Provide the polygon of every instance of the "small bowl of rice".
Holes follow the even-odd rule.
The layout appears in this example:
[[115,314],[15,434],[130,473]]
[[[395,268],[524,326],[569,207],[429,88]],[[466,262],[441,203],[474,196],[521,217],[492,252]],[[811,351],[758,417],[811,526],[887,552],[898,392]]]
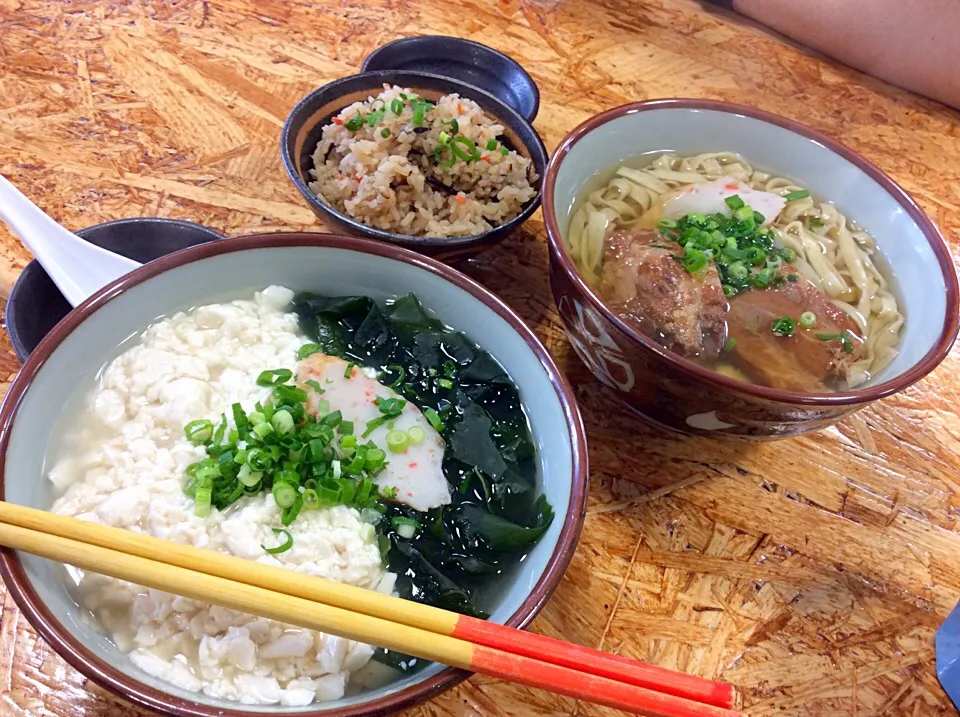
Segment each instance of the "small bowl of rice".
[[283,128],[281,149],[284,165],[298,190],[325,224],[346,233],[392,243],[427,254],[448,258],[472,255],[496,243],[524,222],[539,207],[541,181],[548,157],[544,144],[530,123],[505,102],[483,90],[449,78],[424,73],[385,71],[350,76],[327,84],[304,98],[292,111]]

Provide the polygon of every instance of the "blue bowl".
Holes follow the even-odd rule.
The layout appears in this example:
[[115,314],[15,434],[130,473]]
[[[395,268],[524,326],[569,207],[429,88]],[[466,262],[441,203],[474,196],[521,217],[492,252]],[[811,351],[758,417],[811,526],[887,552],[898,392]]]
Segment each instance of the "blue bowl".
[[499,98],[532,123],[537,116],[540,98],[539,90],[534,80],[520,64],[507,55],[477,42],[449,36],[414,36],[396,40],[380,47],[367,56],[361,68],[362,72],[389,70],[421,72],[452,78],[480,88]]
[[[548,157],[543,141],[529,122],[512,107],[494,95],[459,80],[432,74],[400,71],[364,72],[336,80],[317,89],[298,103],[286,120],[281,139],[282,162],[293,183],[309,205],[327,226],[344,233],[393,244],[447,261],[469,257],[501,241],[530,217],[540,205],[540,188]],[[431,100],[454,92],[473,101],[504,126],[504,143],[530,160],[539,178],[535,184],[537,193],[515,217],[487,231],[467,236],[445,237],[410,236],[373,228],[328,205],[309,188],[310,171],[313,167],[313,153],[321,137],[323,127],[346,106],[381,92],[384,84],[399,85]]]
[[[220,234],[208,228],[186,221],[161,218],[138,217],[102,223],[76,232],[78,236],[96,245],[142,263],[146,263],[177,250],[224,238]],[[22,363],[55,325],[71,311],[72,307],[37,261],[33,260],[25,268],[18,278],[7,301],[5,312],[5,321],[13,350]]]

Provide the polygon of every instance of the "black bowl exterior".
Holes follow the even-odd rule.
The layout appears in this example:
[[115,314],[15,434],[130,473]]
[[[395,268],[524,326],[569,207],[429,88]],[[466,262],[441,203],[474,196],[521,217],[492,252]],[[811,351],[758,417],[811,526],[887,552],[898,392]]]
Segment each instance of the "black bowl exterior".
[[[78,236],[96,245],[142,263],[148,262],[181,249],[224,238],[220,234],[211,229],[190,222],[161,218],[129,218],[99,224],[76,232]],[[13,350],[22,363],[53,327],[73,309],[38,262],[34,259],[21,272],[8,298],[5,310],[5,321]]]
[[[548,157],[543,141],[529,122],[511,107],[484,90],[450,78],[424,73],[392,71],[362,73],[337,80],[316,90],[298,103],[286,120],[281,137],[281,154],[284,167],[296,187],[316,214],[328,225],[347,234],[383,241],[447,261],[472,256],[500,241],[529,218],[540,205],[540,189]],[[312,154],[330,117],[352,103],[365,100],[381,91],[384,83],[406,87],[429,99],[436,99],[446,94],[457,93],[476,102],[480,107],[504,125],[504,142],[530,160],[538,176],[535,186],[538,193],[516,217],[484,233],[462,237],[416,237],[375,229],[340,212],[324,202],[309,189],[310,171],[313,167]]]
[[392,41],[375,50],[365,59],[361,68],[362,72],[393,70],[423,72],[455,79],[480,88],[494,95],[515,109],[532,124],[537,115],[540,99],[539,89],[534,80],[519,63],[507,55],[478,42],[449,36],[413,36]]

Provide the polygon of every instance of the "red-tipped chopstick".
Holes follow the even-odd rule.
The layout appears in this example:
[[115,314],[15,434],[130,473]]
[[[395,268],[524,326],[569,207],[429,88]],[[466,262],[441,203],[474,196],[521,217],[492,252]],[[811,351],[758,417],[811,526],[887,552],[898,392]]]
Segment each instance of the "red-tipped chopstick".
[[[732,717],[738,699],[734,687],[572,644],[382,594],[221,554],[0,501],[0,526],[8,536],[13,526],[112,551],[112,559],[142,558],[162,567],[181,570],[174,585],[170,583],[153,586],[183,595],[190,586],[190,574],[254,589],[296,601],[300,608],[310,605],[337,624],[355,625],[358,613],[377,623],[377,637],[351,637],[447,664],[593,701],[599,694],[601,703],[617,708],[672,717]],[[423,645],[427,633],[446,648],[442,655],[411,652],[411,645]],[[121,579],[151,585],[149,571]],[[398,630],[412,640],[399,646],[391,644]],[[3,543],[17,549],[38,552],[24,544]],[[263,609],[237,608],[262,615]],[[87,568],[111,575],[101,568]],[[33,545],[41,538],[32,534]],[[294,622],[288,615],[279,619]]]

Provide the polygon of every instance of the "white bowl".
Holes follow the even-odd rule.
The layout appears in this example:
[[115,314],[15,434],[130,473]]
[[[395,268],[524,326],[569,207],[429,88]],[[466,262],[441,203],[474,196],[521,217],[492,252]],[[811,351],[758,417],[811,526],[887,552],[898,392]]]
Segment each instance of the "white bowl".
[[[749,107],[701,99],[671,99],[636,103],[612,109],[586,120],[563,140],[549,162],[544,183],[544,212],[551,252],[551,278],[555,299],[575,349],[601,380],[619,390],[624,401],[646,418],[662,426],[687,433],[738,435],[764,438],[793,435],[828,425],[866,404],[906,388],[934,369],[948,353],[958,333],[958,281],[947,246],[929,218],[895,182],[852,150],[796,122]],[[805,394],[768,388],[731,379],[670,352],[620,319],[582,278],[563,244],[576,198],[590,179],[629,157],[666,151],[689,155],[727,150],[741,155],[753,166],[790,179],[831,202],[874,237],[891,270],[906,321],[897,358],[866,385],[855,390],[828,394]]]
[[[586,440],[572,391],[537,338],[511,310],[480,285],[443,264],[388,244],[322,234],[276,234],[239,238],[193,247],[151,262],[98,293],[71,313],[39,344],[13,383],[0,410],[0,499],[46,510],[53,501],[46,460],[57,416],[79,386],[89,388],[101,367],[118,353],[117,347],[161,317],[202,304],[248,297],[269,284],[332,295],[364,295],[381,300],[413,292],[446,324],[465,333],[499,361],[518,387],[537,451],[539,487],[553,505],[556,516],[548,532],[503,582],[490,620],[520,627],[528,623],[555,590],[573,553],[585,513],[587,489]],[[252,707],[182,690],[137,670],[117,647],[89,624],[66,589],[58,566],[39,558],[3,549],[0,553],[0,571],[10,593],[33,626],[73,666],[102,685],[143,706],[185,717],[234,717],[257,714],[369,715],[390,713],[430,697],[462,680],[467,674],[437,665],[385,687],[330,703],[316,703],[306,708]]]

